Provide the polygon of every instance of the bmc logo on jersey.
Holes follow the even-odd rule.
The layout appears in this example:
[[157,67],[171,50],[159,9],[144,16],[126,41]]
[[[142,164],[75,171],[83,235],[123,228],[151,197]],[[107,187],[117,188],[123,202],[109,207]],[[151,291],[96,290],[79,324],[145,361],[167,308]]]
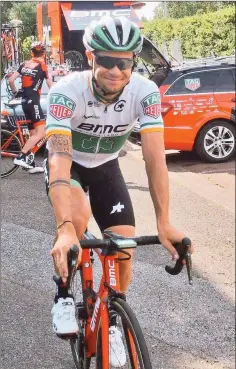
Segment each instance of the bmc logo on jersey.
[[98,124],[86,123],[82,123],[76,128],[79,130],[96,133],[99,134],[103,134],[120,133],[126,131],[128,124],[122,125],[118,125],[114,127],[115,126],[109,125]]
[[161,113],[161,102],[159,93],[155,92],[154,92],[145,97],[141,102],[143,109],[145,115],[155,118],[158,118]]
[[49,109],[50,115],[54,117],[55,119],[60,120],[64,119],[69,118],[72,116],[73,112],[75,109],[75,102],[73,101],[68,97],[64,95],[55,93],[50,95],[50,104]]

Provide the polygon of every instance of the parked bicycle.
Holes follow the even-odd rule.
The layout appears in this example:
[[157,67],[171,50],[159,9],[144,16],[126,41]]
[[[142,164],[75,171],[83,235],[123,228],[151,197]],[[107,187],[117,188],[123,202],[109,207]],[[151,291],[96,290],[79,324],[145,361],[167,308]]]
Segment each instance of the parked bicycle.
[[16,27],[15,27],[10,24],[3,24],[1,28],[1,53],[3,70],[5,73],[7,69],[12,66],[18,66],[22,56],[21,53],[21,41],[17,36]]
[[[22,104],[22,99],[14,99],[4,104],[13,110],[13,120],[15,123],[13,130],[9,129],[1,129],[1,178],[7,177],[15,172],[19,167],[13,163],[14,158],[18,156],[26,142],[29,137],[29,131],[26,124],[31,122],[27,120],[18,120],[16,112],[16,107]],[[46,141],[47,139],[46,136],[38,142],[32,149],[31,151],[34,155],[42,146]]]
[[[126,363],[120,363],[120,367],[124,369],[152,369],[152,365],[150,359],[148,349],[140,326],[136,317],[130,306],[127,304],[125,296],[120,292],[119,271],[119,266],[120,254],[124,255],[123,260],[127,260],[131,257],[125,250],[139,246],[146,245],[161,244],[157,236],[146,236],[134,238],[124,238],[106,230],[105,236],[108,239],[100,240],[95,238],[88,230],[84,235],[84,239],[80,242],[83,250],[81,263],[77,267],[78,246],[73,245],[68,256],[68,264],[69,276],[67,280],[67,286],[69,291],[75,299],[76,313],[80,332],[76,335],[61,337],[69,339],[74,362],[77,369],[89,369],[91,364],[91,359],[95,357],[96,365],[96,369],[113,369],[109,362],[109,358],[111,350],[109,343],[109,317],[110,311],[115,312],[117,316],[117,327],[123,335],[127,359]],[[192,284],[192,269],[191,256],[189,250],[192,242],[187,238],[184,238],[181,244],[174,245],[180,256],[174,268],[167,266],[166,271],[172,275],[176,275],[180,273],[183,267],[183,261],[185,258],[188,273],[189,283]],[[99,288],[97,292],[94,289],[93,266],[94,262],[93,253],[93,249],[97,253],[102,267],[102,276]],[[60,277],[54,276],[54,280],[58,285],[62,282]]]

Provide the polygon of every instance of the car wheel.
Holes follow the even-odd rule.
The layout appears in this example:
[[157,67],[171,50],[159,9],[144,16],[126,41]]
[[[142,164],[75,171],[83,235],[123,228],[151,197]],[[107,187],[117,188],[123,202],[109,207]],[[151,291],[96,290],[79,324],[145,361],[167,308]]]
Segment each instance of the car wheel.
[[231,124],[226,121],[220,120],[216,120],[204,126],[197,139],[195,147],[197,153],[203,161],[212,162],[212,163],[223,162],[230,160],[235,154],[235,127]]

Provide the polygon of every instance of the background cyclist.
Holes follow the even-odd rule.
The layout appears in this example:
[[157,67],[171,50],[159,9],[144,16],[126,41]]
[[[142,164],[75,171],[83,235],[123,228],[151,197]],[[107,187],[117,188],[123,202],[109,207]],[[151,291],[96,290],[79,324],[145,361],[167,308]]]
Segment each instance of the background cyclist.
[[[43,168],[35,168],[34,156],[31,152],[31,150],[39,140],[45,136],[45,118],[40,103],[40,99],[41,87],[45,78],[49,89],[52,85],[52,81],[49,77],[47,67],[44,61],[46,48],[44,44],[40,41],[36,41],[31,44],[32,59],[21,64],[17,71],[13,73],[9,80],[10,87],[15,97],[23,97],[22,106],[26,119],[32,121],[28,125],[30,133],[30,137],[27,141],[20,154],[14,160],[14,164],[27,168],[33,173],[37,170],[43,171]],[[21,75],[22,87],[21,91],[17,91],[14,82]]]

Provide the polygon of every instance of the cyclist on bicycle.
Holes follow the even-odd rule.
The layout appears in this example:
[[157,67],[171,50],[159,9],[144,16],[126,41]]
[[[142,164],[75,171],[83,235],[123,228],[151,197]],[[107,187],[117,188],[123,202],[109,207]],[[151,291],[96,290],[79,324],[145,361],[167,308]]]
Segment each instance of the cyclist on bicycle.
[[[35,145],[39,141],[45,136],[45,118],[40,103],[40,99],[41,87],[45,78],[49,89],[52,85],[52,81],[49,77],[47,67],[44,61],[46,47],[41,41],[36,41],[31,44],[32,59],[21,64],[17,71],[9,78],[9,82],[12,92],[15,97],[23,97],[22,106],[26,119],[31,121],[28,125],[30,133],[30,137],[27,141],[20,154],[14,160],[14,164],[18,165],[31,170],[32,174],[36,170],[35,165],[34,156],[30,151]],[[21,75],[22,83],[22,90],[17,92],[14,81]],[[44,171],[40,167],[40,171]],[[36,171],[39,171],[38,167]]]
[[[48,138],[45,162],[45,177],[46,185],[55,214],[57,225],[57,234],[51,254],[57,271],[62,278],[63,284],[57,290],[54,307],[52,311],[54,332],[58,334],[69,334],[78,332],[78,326],[75,317],[75,308],[73,298],[68,293],[65,283],[68,275],[67,264],[67,254],[72,244],[78,244],[87,226],[90,216],[90,206],[101,231],[109,230],[126,237],[135,237],[135,218],[130,197],[118,163],[118,153],[139,118],[142,136],[142,148],[149,182],[149,186],[156,214],[158,234],[162,243],[170,252],[175,261],[179,258],[172,244],[181,241],[184,235],[172,226],[169,219],[169,185],[163,135],[164,128],[161,113],[161,106],[159,90],[155,83],[133,72],[135,58],[142,49],[143,39],[138,26],[123,17],[118,18],[104,17],[97,22],[93,22],[86,28],[83,40],[91,71],[76,72],[63,78],[50,90],[48,102],[48,112],[46,130]],[[112,346],[110,361],[112,366],[119,367],[117,359],[125,364],[125,351],[120,332],[116,329],[116,317],[111,311],[110,332],[110,342]],[[126,294],[132,277],[132,262],[133,252],[129,250],[131,260],[120,262],[121,291]],[[83,190],[84,186],[89,188],[90,204]]]

